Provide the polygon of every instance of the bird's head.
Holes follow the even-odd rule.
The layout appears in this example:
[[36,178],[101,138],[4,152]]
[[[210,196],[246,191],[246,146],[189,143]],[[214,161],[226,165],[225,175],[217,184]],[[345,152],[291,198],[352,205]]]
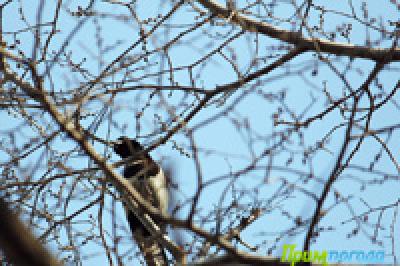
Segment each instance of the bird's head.
[[123,136],[121,137],[120,137],[114,142],[112,147],[116,154],[117,153],[120,157],[125,158],[126,158],[135,154],[136,153],[144,151],[144,149],[142,145],[134,139],[131,139],[127,137]]

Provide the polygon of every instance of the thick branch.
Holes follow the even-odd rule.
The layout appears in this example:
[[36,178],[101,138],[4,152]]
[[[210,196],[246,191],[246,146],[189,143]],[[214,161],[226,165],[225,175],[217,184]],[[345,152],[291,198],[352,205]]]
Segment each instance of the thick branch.
[[[349,44],[329,41],[324,39],[310,38],[305,37],[300,33],[296,31],[291,31],[276,27],[264,22],[260,22],[247,17],[236,12],[229,10],[213,0],[198,0],[198,2],[214,14],[219,17],[227,19],[229,18],[232,22],[241,26],[244,30],[261,33],[272,38],[278,39],[282,41],[302,47],[307,50],[322,52],[343,56],[358,58],[369,59],[377,61],[382,61],[392,48],[372,48],[364,46],[360,46]],[[395,48],[392,56],[391,61],[400,61],[400,48]]]
[[28,228],[23,225],[15,214],[11,212],[6,203],[1,197],[0,200],[0,246],[9,261],[14,263],[16,265],[60,265],[48,252],[39,241],[37,241]]

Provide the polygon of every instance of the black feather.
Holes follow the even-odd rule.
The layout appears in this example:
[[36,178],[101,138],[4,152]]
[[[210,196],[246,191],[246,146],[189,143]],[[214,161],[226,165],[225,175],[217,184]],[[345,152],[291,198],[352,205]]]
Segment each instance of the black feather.
[[[130,139],[126,137],[121,137],[114,143],[113,147],[114,151],[122,158],[126,158],[133,157],[133,163],[128,163],[124,170],[123,175],[127,179],[133,184],[133,182],[138,182],[143,185],[138,190],[146,199],[150,199],[152,195],[149,195],[149,193],[151,193],[150,189],[146,188],[146,183],[144,179],[154,177],[159,173],[160,169],[157,163],[155,163],[148,153],[145,153],[143,146],[134,139]],[[127,213],[127,218],[130,228],[133,234],[139,228],[143,230],[143,234],[146,238],[151,235],[150,233],[143,225],[133,212],[129,211]],[[148,194],[148,195],[143,195],[144,194]],[[153,222],[154,220],[152,216]]]

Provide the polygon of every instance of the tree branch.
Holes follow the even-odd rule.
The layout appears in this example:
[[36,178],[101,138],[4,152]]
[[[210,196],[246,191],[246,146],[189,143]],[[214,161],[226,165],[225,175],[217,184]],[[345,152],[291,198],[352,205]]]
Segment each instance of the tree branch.
[[[238,25],[243,29],[248,31],[261,33],[272,38],[298,46],[300,46],[309,51],[315,51],[328,53],[343,56],[348,56],[354,58],[359,58],[368,59],[376,61],[383,61],[391,48],[371,48],[369,47],[343,43],[329,41],[325,39],[313,38],[308,38],[296,31],[291,31],[276,27],[264,22],[260,22],[229,10],[213,0],[197,0],[201,5],[217,16],[223,18],[228,19],[232,22]],[[400,48],[394,49],[391,61],[400,61]]]

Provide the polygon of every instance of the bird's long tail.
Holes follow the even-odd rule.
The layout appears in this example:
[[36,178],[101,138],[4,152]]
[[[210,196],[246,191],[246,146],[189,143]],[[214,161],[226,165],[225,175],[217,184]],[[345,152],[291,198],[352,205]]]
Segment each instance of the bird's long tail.
[[160,244],[159,237],[155,236],[152,236],[150,232],[146,229],[134,213],[126,209],[128,223],[132,232],[134,240],[137,244],[140,250],[143,255],[147,265],[150,266],[161,266],[168,265],[168,263],[166,255],[162,245]]
[[139,228],[133,232],[133,236],[141,251],[148,266],[161,266],[168,265],[168,261],[164,250],[162,246],[157,238],[152,236],[148,236]]

